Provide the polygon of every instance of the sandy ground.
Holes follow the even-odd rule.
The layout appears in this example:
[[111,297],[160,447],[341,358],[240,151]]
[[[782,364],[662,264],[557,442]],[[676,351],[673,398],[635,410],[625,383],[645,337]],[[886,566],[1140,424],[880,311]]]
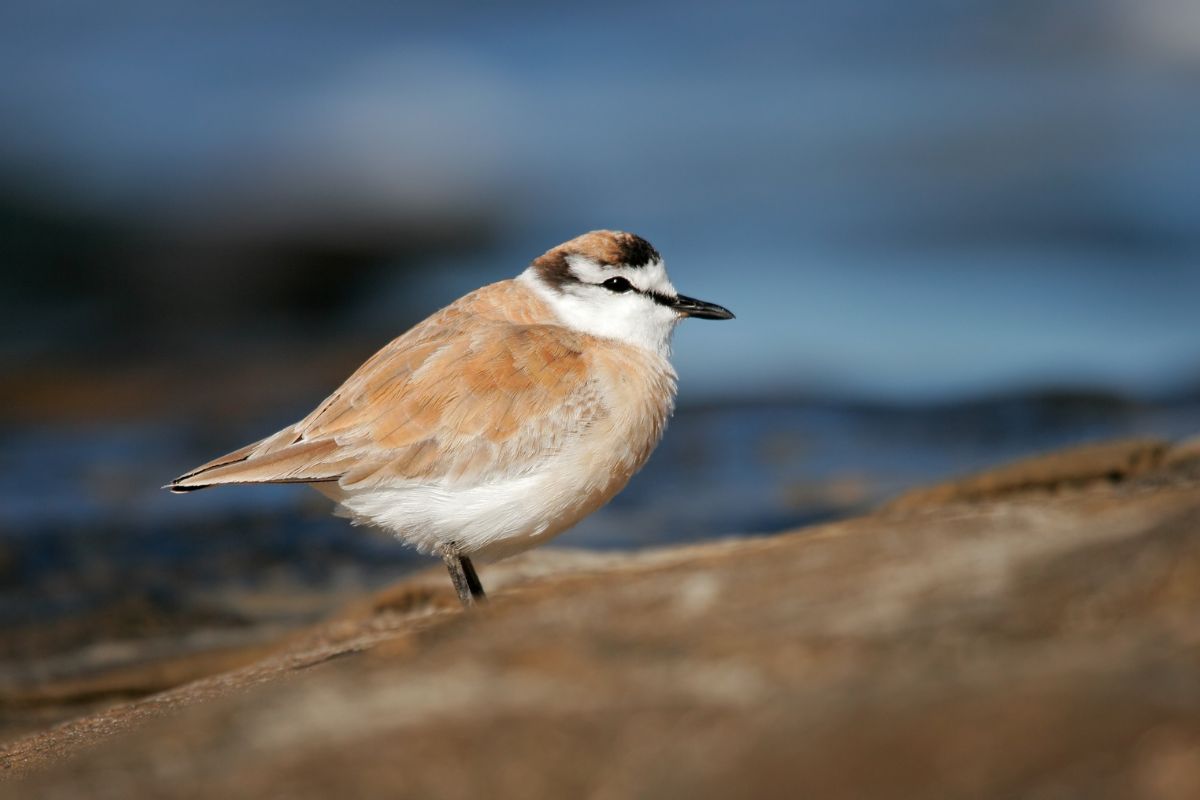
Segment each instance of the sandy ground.
[[0,745],[6,796],[33,798],[616,797],[810,796],[815,797],[1200,797],[1200,445],[1136,440],[1059,453],[911,494],[869,516],[781,535],[622,555],[540,551],[481,571],[493,601],[476,614],[457,610],[443,574],[424,573],[283,641],[255,642],[2,698],[10,709],[77,707],[88,714]]

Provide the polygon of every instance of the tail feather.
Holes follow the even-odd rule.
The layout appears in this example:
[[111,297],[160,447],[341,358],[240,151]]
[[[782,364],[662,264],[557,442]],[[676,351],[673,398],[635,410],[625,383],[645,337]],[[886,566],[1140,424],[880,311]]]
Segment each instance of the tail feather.
[[182,493],[221,485],[263,483],[319,482],[336,480],[352,465],[352,459],[337,457],[338,445],[329,439],[293,443],[273,450],[269,439],[252,444],[213,460],[177,478],[164,487],[175,493]]

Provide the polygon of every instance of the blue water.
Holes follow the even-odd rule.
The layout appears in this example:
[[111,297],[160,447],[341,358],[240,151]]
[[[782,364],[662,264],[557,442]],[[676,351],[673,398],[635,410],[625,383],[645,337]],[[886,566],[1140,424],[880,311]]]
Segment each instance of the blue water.
[[[908,488],[1065,445],[1110,438],[1145,435],[1180,439],[1200,432],[1200,402],[1154,406],[1107,404],[1062,410],[1038,399],[1012,399],[972,405],[922,406],[876,406],[834,401],[778,401],[684,407],[675,416],[660,447],[624,493],[563,541],[591,546],[677,541],[776,530],[815,517],[868,507]],[[241,440],[215,442],[198,436],[187,424],[47,427],[9,430],[0,437],[0,528],[10,535],[69,529],[98,529],[121,525],[167,527],[178,524],[224,525],[223,520],[245,515],[268,516],[331,508],[322,497],[301,486],[246,486],[176,496],[159,488],[172,476]],[[221,434],[249,439],[263,435],[243,423]],[[842,483],[841,499],[821,498],[822,489],[834,493]],[[339,519],[330,525],[350,528]]]
[[[177,496],[157,488],[171,476],[212,454],[187,425],[160,425],[9,431],[0,439],[0,602],[7,614],[24,620],[33,608],[74,609],[102,598],[154,587],[184,594],[281,581],[317,590],[350,580],[364,586],[379,585],[425,562],[391,540],[329,515],[331,504],[310,489],[284,486],[236,487]],[[894,407],[831,402],[775,402],[683,408],[647,466],[615,500],[557,541],[560,545],[603,549],[644,547],[782,530],[862,512],[907,488],[1065,445],[1124,436],[1151,435],[1179,438],[1200,433],[1200,402],[1144,407],[1091,398],[1074,404],[1049,400],[1017,399],[969,405]],[[243,438],[263,433],[237,430],[220,434]]]

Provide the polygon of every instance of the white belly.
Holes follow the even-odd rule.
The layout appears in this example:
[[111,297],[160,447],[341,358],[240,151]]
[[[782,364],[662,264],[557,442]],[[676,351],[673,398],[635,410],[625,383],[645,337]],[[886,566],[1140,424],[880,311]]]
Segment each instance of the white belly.
[[316,488],[339,503],[344,514],[360,524],[367,524],[385,530],[423,553],[433,553],[441,546],[453,543],[462,553],[487,561],[498,560],[539,545],[560,534],[612,498],[627,483],[632,471],[595,470],[596,464],[586,459],[556,459],[539,472],[510,480],[468,487],[431,484],[407,484],[348,492],[336,483],[312,484]]

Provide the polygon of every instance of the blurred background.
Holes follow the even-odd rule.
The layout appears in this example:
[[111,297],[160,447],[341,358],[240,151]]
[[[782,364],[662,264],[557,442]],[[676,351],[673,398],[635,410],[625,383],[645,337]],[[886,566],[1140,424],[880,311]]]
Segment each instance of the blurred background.
[[335,517],[318,494],[294,486],[234,489],[174,497],[157,488],[187,468],[275,430],[305,413],[378,346],[467,289],[514,275],[543,250],[590,228],[627,228],[663,251],[679,290],[731,307],[737,322],[683,324],[676,337],[681,407],[662,447],[624,495],[559,541],[570,546],[623,548],[781,529],[851,513],[916,484],[1066,443],[1121,435],[1183,435],[1200,431],[1200,6],[1188,0],[1006,0],[875,2],[610,3],[595,11],[557,3],[105,2],[11,0],[0,6],[0,359],[0,621],[4,679],[72,652],[103,661],[97,640],[159,642],[295,624],[426,562]]

